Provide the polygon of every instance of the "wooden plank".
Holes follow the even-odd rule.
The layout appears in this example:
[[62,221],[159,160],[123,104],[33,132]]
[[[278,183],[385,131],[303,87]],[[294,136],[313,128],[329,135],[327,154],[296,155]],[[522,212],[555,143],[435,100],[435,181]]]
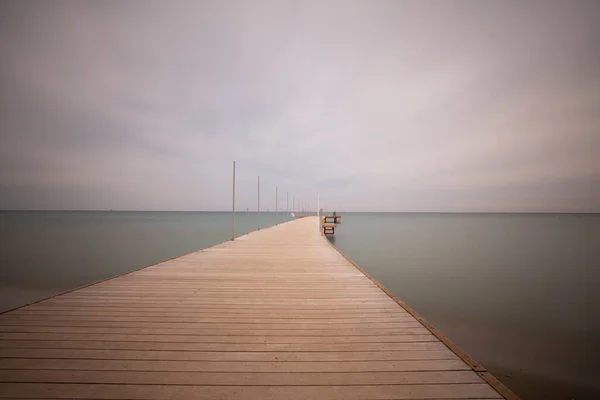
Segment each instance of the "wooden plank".
[[309,309],[319,310],[336,309],[356,309],[365,308],[404,311],[399,309],[388,301],[383,302],[371,302],[372,304],[365,304],[365,302],[348,304],[338,301],[337,303],[325,302],[319,302],[315,299],[310,303],[306,302],[302,303],[298,301],[283,304],[274,302],[270,303],[266,302],[258,303],[247,302],[243,303],[239,300],[227,302],[222,302],[218,299],[214,299],[212,303],[206,301],[200,302],[189,301],[185,302],[166,301],[147,302],[149,301],[135,301],[124,299],[115,299],[111,298],[91,300],[66,298],[55,299],[49,300],[43,304],[39,304],[37,308],[54,308],[92,306],[117,306],[125,308],[132,306],[138,307],[143,306],[147,306],[162,308],[171,307],[174,303],[178,303],[185,309],[186,307],[231,308],[242,308],[247,307],[251,309],[291,308],[302,309],[305,307]]
[[471,370],[469,366],[459,359],[382,361],[351,361],[335,362],[331,361],[307,362],[278,362],[195,361],[119,360],[54,359],[0,358],[0,369],[7,369],[11,370],[24,369],[86,370],[106,370],[117,371],[121,370],[138,371],[179,371],[230,372],[284,372],[293,373],[316,372],[355,372],[396,371],[431,371],[454,370]]
[[[146,300],[128,300],[124,298],[108,298],[102,299],[80,298],[76,299],[66,298],[64,299],[54,299],[49,301],[53,304],[75,304],[122,305],[126,304],[147,305],[159,305],[179,306],[177,305],[202,307],[210,305],[227,306],[242,306],[240,308],[248,306],[255,306],[273,305],[274,299],[233,299],[229,298],[225,299],[185,300],[177,301],[175,298],[167,301],[154,300],[150,299]],[[373,308],[379,308],[382,306],[394,307],[394,303],[391,299],[381,300],[347,300],[342,299],[333,301],[324,299],[313,299],[308,298],[295,300],[287,299],[276,299],[278,307],[284,307],[288,306],[301,308],[307,306],[328,306],[334,308],[352,308],[356,307]]]
[[[200,336],[202,337],[191,337],[189,341],[157,340],[161,337],[149,337],[150,340],[138,341],[120,341],[128,344],[123,344],[118,348],[148,350],[177,350],[181,349],[203,351],[325,351],[392,351],[415,350],[430,350],[443,348],[443,344],[438,341],[375,342],[371,341],[341,342],[334,342],[316,341],[314,337],[306,337],[307,341],[299,341],[300,337],[294,337],[292,343],[286,342],[287,338],[281,336],[278,341],[268,342],[249,342],[248,337]],[[60,341],[61,336],[57,335],[55,340],[46,340],[45,347],[58,346],[55,342]],[[108,342],[105,337],[95,341],[104,344],[102,348],[109,348],[113,342]],[[73,341],[76,349],[86,345],[80,343],[94,341],[90,340]],[[363,340],[373,340],[372,337],[366,336]],[[176,339],[176,337],[168,337],[168,339]],[[140,343],[139,346],[133,343]]]
[[147,312],[143,313],[138,311],[81,311],[56,310],[52,312],[30,313],[14,313],[6,317],[3,321],[39,321],[43,320],[64,321],[76,320],[81,321],[101,321],[154,322],[178,321],[210,323],[214,322],[235,321],[249,323],[269,322],[274,323],[284,323],[295,321],[310,324],[351,323],[398,321],[415,321],[414,317],[401,313],[384,313],[330,314],[318,315],[305,313],[299,316],[288,312],[280,313],[250,313],[238,312],[218,313],[170,312]]
[[[268,286],[262,288],[256,285],[245,288],[228,288],[224,287],[219,290],[214,287],[200,287],[197,285],[190,285],[186,287],[181,286],[174,288],[164,289],[163,287],[152,290],[146,286],[137,288],[127,287],[97,290],[87,289],[70,293],[69,297],[82,296],[116,296],[145,297],[154,295],[170,297],[175,292],[178,296],[187,295],[212,295],[217,296],[223,293],[230,293],[251,294],[254,296],[284,295],[292,298],[307,295],[306,291],[310,287],[300,287],[297,285],[291,285],[287,288],[279,287],[275,288]],[[356,294],[360,297],[367,296],[380,298],[386,296],[374,285],[363,285],[353,288],[346,287],[342,288],[338,288],[328,285],[327,287],[321,288],[317,287],[312,289],[310,295],[327,298],[334,297],[348,297]]]
[[150,322],[128,321],[101,321],[87,320],[83,321],[75,320],[55,320],[49,319],[36,321],[24,320],[8,320],[0,322],[0,329],[11,327],[87,327],[94,328],[98,327],[119,328],[152,329],[159,331],[185,331],[191,333],[202,329],[221,330],[238,329],[249,330],[314,330],[318,328],[322,330],[347,330],[360,329],[364,330],[417,328],[422,327],[417,320],[381,322],[369,322],[363,323],[353,322],[347,323],[330,321],[322,324],[306,323],[292,320],[284,323],[272,323],[262,322],[248,323],[232,320],[207,323],[183,322]]
[[[0,347],[18,346],[23,348],[28,342],[41,343],[45,346],[58,346],[58,343],[71,343],[79,349],[87,343],[105,343],[106,348],[112,348],[109,346],[123,346],[117,348],[142,348],[127,343],[134,343],[138,342],[149,350],[154,349],[178,349],[193,350],[188,344],[194,345],[199,343],[254,344],[329,344],[388,343],[422,343],[437,342],[436,346],[443,346],[433,334],[417,335],[343,336],[238,336],[164,335],[132,335],[110,334],[74,334],[52,333],[0,333]],[[306,346],[306,351],[313,348]],[[125,343],[121,345],[115,344],[120,342]]]
[[[165,305],[142,305],[127,303],[127,305],[94,305],[82,304],[62,305],[56,308],[62,310],[69,309],[73,309],[74,311],[89,310],[89,315],[104,311],[107,312],[143,312],[152,313],[168,311],[169,307],[172,311],[172,314],[178,315],[180,312],[184,315],[191,313],[202,315],[208,313],[226,315],[230,313],[238,314],[246,312],[250,315],[262,314],[267,316],[274,315],[283,315],[287,317],[291,317],[297,313],[302,317],[314,317],[342,315],[344,316],[348,315],[352,317],[367,314],[375,316],[377,314],[384,314],[407,315],[400,311],[396,312],[394,308],[384,306],[380,307],[334,307],[326,306],[320,307],[308,306],[284,306],[280,305],[266,306],[237,306],[215,305],[192,306],[182,305],[178,307]],[[52,312],[53,308],[45,308],[44,310]]]
[[7,383],[0,386],[0,397],[13,397],[26,398],[39,397],[59,399],[71,399],[76,391],[78,398],[93,399],[116,399],[147,400],[178,399],[191,398],[200,400],[207,399],[231,399],[235,398],[273,400],[287,399],[292,400],[303,400],[307,398],[329,400],[362,400],[367,399],[378,400],[401,399],[458,399],[462,398],[481,399],[501,398],[488,384],[438,384],[416,385],[355,385],[337,386],[333,385],[315,386],[205,386],[151,385],[59,384],[37,383]]
[[88,359],[119,360],[156,360],[179,361],[270,361],[274,362],[291,361],[392,361],[415,360],[448,360],[457,359],[457,356],[448,349],[433,350],[375,351],[310,351],[296,352],[226,351],[174,351],[164,350],[160,351],[144,350],[122,350],[102,349],[98,350],[53,348],[22,349],[14,348],[10,349],[0,348],[0,358],[34,358]]
[[74,299],[81,298],[86,299],[123,298],[129,300],[156,300],[181,299],[185,300],[189,299],[192,294],[194,299],[213,298],[228,298],[232,295],[252,295],[252,299],[260,299],[276,297],[280,297],[293,301],[306,299],[307,297],[311,299],[322,299],[328,301],[332,301],[337,299],[350,300],[381,300],[388,301],[389,297],[374,287],[353,291],[342,291],[338,293],[332,292],[313,292],[307,293],[307,290],[301,291],[251,291],[239,290],[205,291],[196,289],[185,292],[174,291],[169,294],[169,292],[136,292],[120,290],[97,292],[81,291],[83,292],[73,292],[63,297],[66,298]]
[[252,318],[233,316],[227,317],[223,316],[217,317],[187,316],[178,316],[158,315],[146,317],[103,315],[65,315],[62,319],[60,314],[52,316],[32,316],[11,318],[4,321],[1,324],[19,325],[23,323],[32,324],[41,324],[45,322],[59,323],[58,322],[69,324],[73,322],[129,323],[188,324],[202,324],[206,325],[219,324],[236,324],[241,323],[245,324],[260,325],[268,323],[280,325],[301,324],[311,326],[331,326],[339,324],[356,324],[361,325],[373,323],[412,323],[417,322],[411,317],[386,317],[338,318],[301,318],[297,319],[287,318],[268,318],[264,316],[259,316]]
[[35,340],[27,335],[26,339],[11,339],[0,341],[0,349],[15,349],[24,348],[39,349],[43,348],[52,349],[105,349],[175,351],[292,351],[314,352],[325,351],[345,352],[352,351],[408,351],[441,350],[446,348],[443,344],[431,337],[380,337],[274,337],[266,339],[261,337],[197,337],[195,341],[132,340],[138,338],[120,337],[114,338],[123,340],[112,340],[103,337],[66,340],[70,338],[57,336],[53,339]]
[[436,384],[483,383],[482,379],[472,371],[440,371],[376,372],[328,373],[229,373],[211,372],[155,372],[133,371],[79,371],[37,370],[0,370],[0,382],[43,382],[66,383],[99,383],[145,385],[153,385],[159,382],[164,385],[203,385],[260,386],[269,385],[273,386],[332,385],[346,385],[350,382],[355,385],[378,384],[382,385],[419,384]]
[[[129,293],[137,293],[141,294],[157,292],[166,294],[171,293],[175,290],[190,294],[201,293],[220,293],[223,291],[253,293],[259,294],[264,293],[302,293],[309,289],[315,293],[326,294],[362,293],[366,290],[371,291],[380,289],[375,285],[367,282],[363,283],[350,285],[328,284],[317,284],[304,286],[300,284],[291,284],[286,287],[267,285],[259,285],[252,283],[234,286],[226,283],[218,287],[204,283],[196,282],[184,285],[182,284],[165,284],[162,279],[160,282],[149,282],[142,284],[136,284],[118,285],[100,288],[94,286],[82,289],[79,293],[92,294],[106,294],[121,293],[125,290]],[[156,288],[152,289],[148,287],[148,283],[158,284]]]
[[133,304],[129,302],[116,304],[86,304],[74,302],[76,303],[65,303],[58,305],[35,305],[37,310],[45,310],[49,311],[56,309],[90,310],[90,314],[98,310],[114,311],[125,310],[145,311],[149,312],[170,310],[178,312],[219,312],[223,313],[234,312],[244,312],[245,309],[248,313],[264,312],[265,313],[277,313],[288,312],[288,315],[295,315],[296,313],[313,314],[317,315],[322,314],[329,315],[337,313],[404,313],[395,306],[330,306],[326,305],[318,306],[309,305],[299,306],[285,306],[276,304],[264,305],[222,305],[205,304],[200,306],[196,305],[187,305],[181,304],[175,307],[162,304]]
[[171,329],[164,328],[106,327],[76,327],[44,326],[6,326],[0,325],[0,332],[43,333],[86,333],[109,334],[113,333],[147,335],[186,335],[219,336],[229,335],[234,336],[247,336],[251,335],[260,336],[297,336],[303,334],[313,336],[330,336],[351,335],[360,336],[383,335],[422,334],[426,334],[430,332],[422,327],[413,328],[367,329],[362,329],[358,328],[354,329],[307,329],[303,330],[295,329],[252,329],[251,331],[247,329],[237,329],[233,328],[213,329],[208,328],[198,329],[173,328]]

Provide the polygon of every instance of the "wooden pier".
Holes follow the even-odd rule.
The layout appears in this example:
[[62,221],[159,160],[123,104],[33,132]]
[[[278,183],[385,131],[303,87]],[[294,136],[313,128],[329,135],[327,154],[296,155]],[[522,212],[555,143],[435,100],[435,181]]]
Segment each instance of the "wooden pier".
[[510,392],[409,308],[389,294],[342,255],[319,233],[317,217],[307,217],[249,234],[228,242],[73,291],[0,315],[0,398],[57,399],[383,399],[468,399],[513,398]]

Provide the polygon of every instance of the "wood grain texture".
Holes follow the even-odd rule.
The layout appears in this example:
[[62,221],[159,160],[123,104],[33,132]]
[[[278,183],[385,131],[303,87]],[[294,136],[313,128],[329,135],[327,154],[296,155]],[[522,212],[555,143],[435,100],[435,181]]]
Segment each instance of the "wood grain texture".
[[240,386],[170,385],[155,384],[151,385],[85,384],[43,383],[8,383],[0,385],[0,397],[11,398],[82,399],[122,399],[145,400],[180,399],[252,399],[275,400],[287,399],[292,400],[317,399],[330,400],[350,400],[371,399],[378,400],[401,399],[486,399],[499,398],[496,392],[488,385],[483,383],[404,385],[314,385],[292,386],[279,385],[257,386],[252,385]]
[[326,242],[320,234],[316,217],[307,217],[249,234],[228,242],[73,291],[0,315],[0,398],[157,399],[178,398],[317,399],[475,399],[502,398],[501,394],[400,305]]

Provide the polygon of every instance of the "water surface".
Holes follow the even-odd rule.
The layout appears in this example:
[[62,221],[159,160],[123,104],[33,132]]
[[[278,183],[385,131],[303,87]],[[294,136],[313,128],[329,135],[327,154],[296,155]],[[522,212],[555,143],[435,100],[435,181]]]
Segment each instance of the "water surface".
[[598,298],[600,283],[598,271],[600,264],[600,214],[408,214],[352,213],[343,215],[343,221],[331,239],[338,248],[424,317],[525,399],[600,399],[600,308]]

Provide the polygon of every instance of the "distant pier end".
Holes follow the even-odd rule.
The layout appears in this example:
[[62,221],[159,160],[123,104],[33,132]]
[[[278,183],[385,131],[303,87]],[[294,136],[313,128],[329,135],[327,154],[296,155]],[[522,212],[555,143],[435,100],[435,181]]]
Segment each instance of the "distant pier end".
[[324,234],[334,234],[337,224],[341,223],[341,216],[337,215],[336,216],[334,212],[334,215],[330,216],[324,216],[322,219],[321,225],[323,233]]

